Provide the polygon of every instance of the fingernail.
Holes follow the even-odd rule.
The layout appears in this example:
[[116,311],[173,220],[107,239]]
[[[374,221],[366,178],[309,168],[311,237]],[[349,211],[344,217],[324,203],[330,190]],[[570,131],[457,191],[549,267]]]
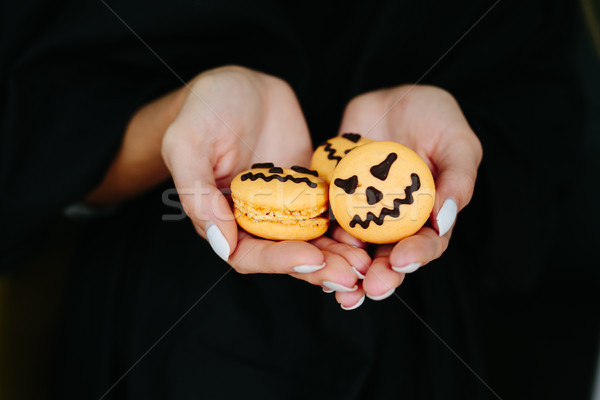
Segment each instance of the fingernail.
[[367,298],[368,297],[372,300],[378,301],[381,300],[385,299],[392,295],[395,291],[395,288],[394,288],[383,294],[376,296],[372,296],[367,294]]
[[328,289],[324,287],[322,288],[323,292],[328,293],[328,294],[331,293],[335,292],[334,290]]
[[440,237],[446,234],[451,228],[455,221],[457,214],[457,204],[453,199],[449,198],[444,203],[437,215],[436,220],[438,227],[438,231]]
[[414,272],[418,269],[420,268],[421,264],[420,262],[416,262],[407,265],[403,267],[400,267],[392,266],[392,269],[397,272],[402,273],[410,273]]
[[341,308],[344,310],[353,310],[361,306],[363,303],[365,299],[365,295],[363,295],[357,302],[357,303],[352,306],[348,307],[346,307],[340,304]]
[[297,273],[311,273],[319,270],[325,267],[326,263],[324,262],[320,265],[302,265],[294,267],[293,270]]
[[353,266],[351,267],[359,279],[364,279],[365,277],[365,275],[364,275]]
[[323,281],[322,284],[324,286],[331,290],[342,292],[351,292],[357,290],[357,285],[354,285],[354,287],[350,288],[344,286],[333,282],[327,281]]
[[206,231],[208,241],[212,248],[215,253],[222,259],[227,262],[230,254],[230,247],[226,239],[216,224],[212,224]]

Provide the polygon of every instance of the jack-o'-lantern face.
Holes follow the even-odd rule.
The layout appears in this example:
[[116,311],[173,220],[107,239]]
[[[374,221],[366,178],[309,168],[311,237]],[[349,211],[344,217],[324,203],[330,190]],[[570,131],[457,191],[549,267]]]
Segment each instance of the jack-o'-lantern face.
[[276,167],[271,163],[253,164],[250,170],[243,171],[234,178],[231,183],[231,195],[234,205],[234,216],[239,226],[249,232],[260,237],[273,240],[310,240],[322,235],[327,231],[329,221],[326,215],[328,194],[326,182],[318,177],[317,172],[300,166],[293,166],[289,168]]
[[330,188],[330,202],[333,214],[342,228],[363,241],[374,243],[392,243],[415,233],[427,222],[433,207],[435,196],[435,187],[432,175],[424,161],[413,151],[395,142],[373,142],[355,149],[340,162],[334,172]]

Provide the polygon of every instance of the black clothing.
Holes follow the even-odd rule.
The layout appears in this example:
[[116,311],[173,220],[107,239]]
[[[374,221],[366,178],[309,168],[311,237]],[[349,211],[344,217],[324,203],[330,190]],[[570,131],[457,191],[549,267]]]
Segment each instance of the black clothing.
[[[597,284],[591,279],[592,233],[588,206],[592,205],[581,156],[586,105],[568,59],[576,2],[543,0],[523,2],[502,0],[463,39],[456,43],[493,5],[493,1],[410,1],[281,3],[277,2],[108,2],[115,12],[185,81],[204,70],[227,64],[238,64],[281,77],[292,85],[304,110],[315,144],[335,134],[346,102],[359,93],[414,82],[439,86],[454,94],[483,145],[485,154],[472,204],[460,214],[450,247],[441,259],[408,277],[397,291],[405,303],[393,298],[346,312],[319,289],[285,276],[226,274],[227,267],[195,233],[189,221],[163,221],[160,216],[174,212],[160,200],[169,183],[125,204],[115,216],[88,222],[73,269],[55,381],[57,398],[99,398],[189,307],[208,292],[183,320],[104,398],[234,398],[437,399],[490,398],[494,396],[411,311],[422,318],[477,374],[504,398],[574,398],[587,392],[598,339]],[[7,4],[0,57],[2,142],[1,176],[3,221],[2,267],[13,268],[43,240],[45,229],[69,205],[97,186],[118,147],[128,119],[138,107],[182,84],[102,2],[68,2],[61,4],[41,2]]]

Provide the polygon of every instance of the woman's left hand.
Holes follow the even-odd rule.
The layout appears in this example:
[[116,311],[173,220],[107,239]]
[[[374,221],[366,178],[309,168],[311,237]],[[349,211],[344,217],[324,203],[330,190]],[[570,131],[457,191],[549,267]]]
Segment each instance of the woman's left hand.
[[[372,263],[365,275],[360,289],[351,293],[336,292],[336,299],[345,308],[351,307],[361,301],[364,294],[374,300],[381,300],[392,295],[405,276],[439,257],[447,248],[457,213],[468,204],[472,196],[478,169],[483,153],[481,143],[470,127],[453,96],[438,87],[405,85],[394,88],[376,91],[358,96],[347,105],[339,133],[356,132],[375,140],[391,140],[402,144],[417,152],[430,167],[436,183],[436,198],[431,217],[431,224],[427,224],[414,235],[393,244],[377,246]],[[333,230],[333,239],[353,245],[356,240],[338,226]]]

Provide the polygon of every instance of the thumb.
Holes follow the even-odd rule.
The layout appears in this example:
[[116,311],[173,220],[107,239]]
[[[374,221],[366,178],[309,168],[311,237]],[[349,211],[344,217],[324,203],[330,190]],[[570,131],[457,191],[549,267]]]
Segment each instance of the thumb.
[[472,197],[478,169],[482,156],[481,144],[473,132],[468,127],[469,135],[446,135],[444,142],[439,144],[436,151],[431,158],[435,165],[436,175],[436,197],[432,215],[432,222],[441,237],[453,227],[458,212],[464,208],[470,201]]
[[237,241],[237,225],[227,199],[216,185],[213,169],[212,159],[205,149],[199,151],[197,147],[191,146],[171,146],[172,148],[166,150],[163,144],[164,158],[173,178],[184,210],[189,217],[200,236],[207,240],[217,255],[227,262],[236,247]]

